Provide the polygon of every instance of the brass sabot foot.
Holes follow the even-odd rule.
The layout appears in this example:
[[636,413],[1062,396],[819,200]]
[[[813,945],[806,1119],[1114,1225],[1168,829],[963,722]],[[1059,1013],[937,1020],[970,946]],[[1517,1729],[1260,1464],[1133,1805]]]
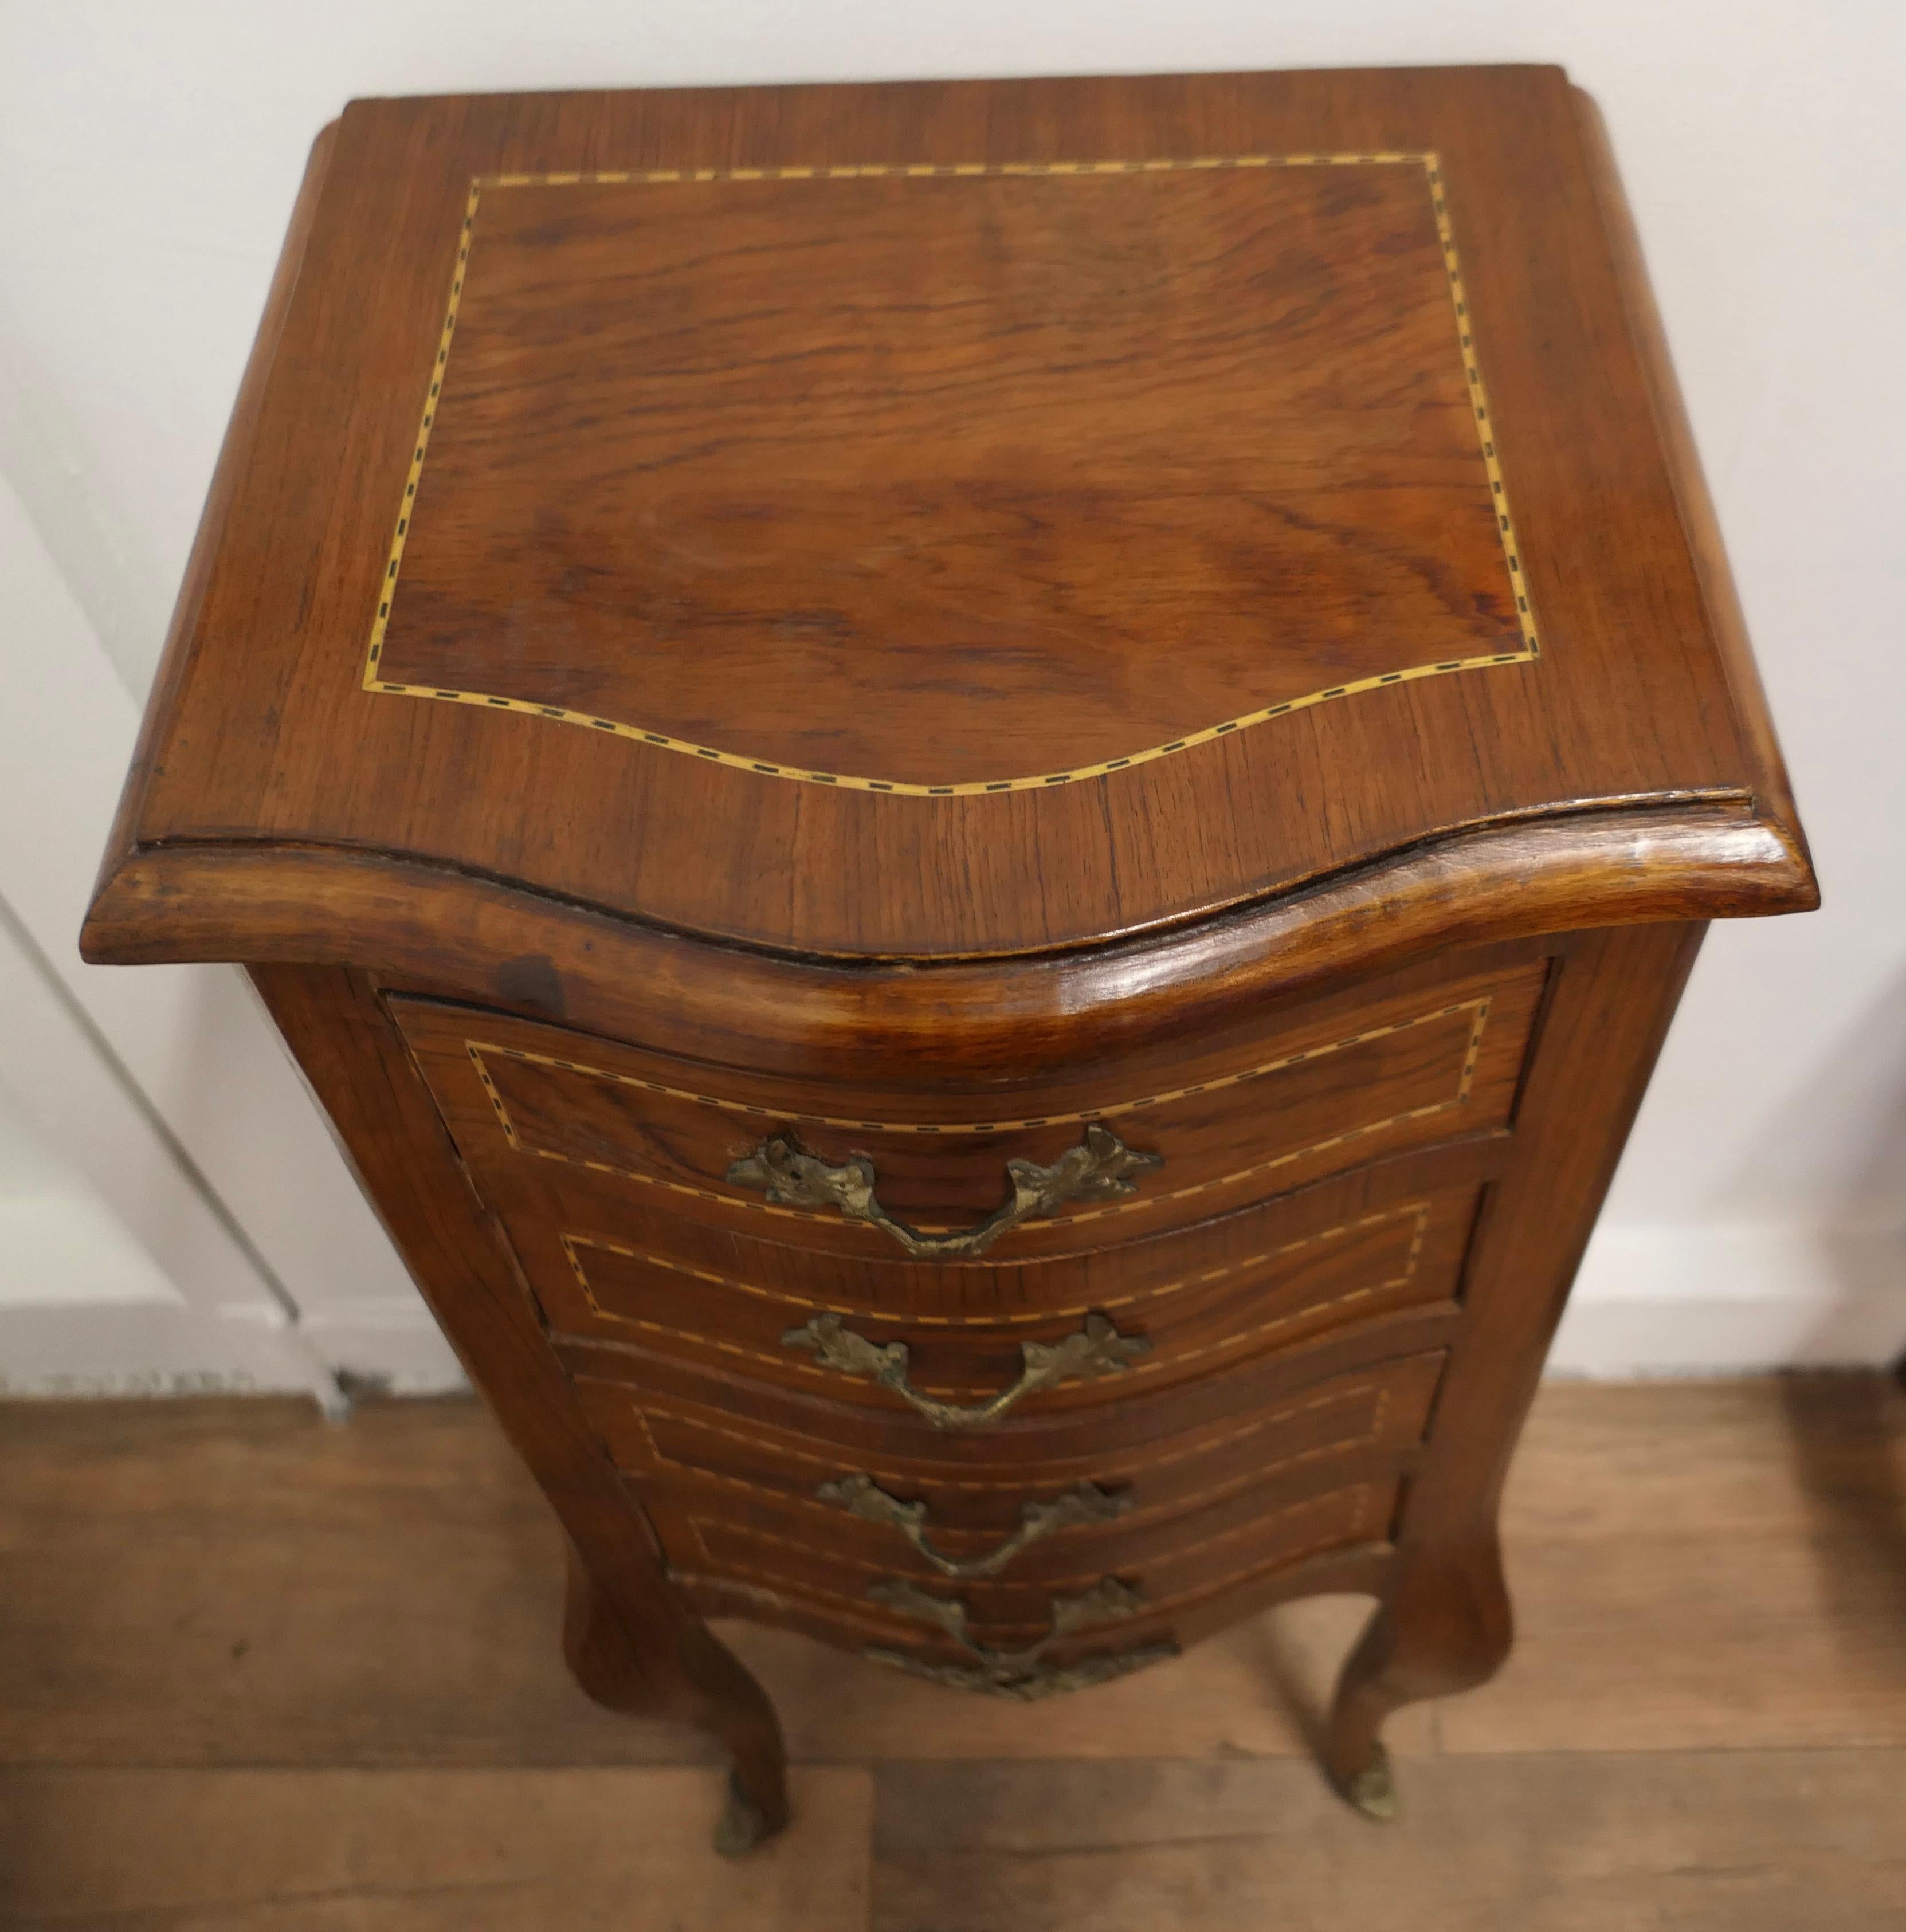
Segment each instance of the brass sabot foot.
[[1370,1762],[1342,1786],[1343,1796],[1364,1816],[1380,1823],[1392,1821],[1398,1816],[1400,1808],[1390,1758],[1382,1744],[1377,1745]]
[[742,1857],[776,1834],[781,1826],[770,1823],[764,1811],[744,1790],[731,1773],[728,1783],[727,1799],[713,1834],[713,1849],[722,1856],[734,1859]]

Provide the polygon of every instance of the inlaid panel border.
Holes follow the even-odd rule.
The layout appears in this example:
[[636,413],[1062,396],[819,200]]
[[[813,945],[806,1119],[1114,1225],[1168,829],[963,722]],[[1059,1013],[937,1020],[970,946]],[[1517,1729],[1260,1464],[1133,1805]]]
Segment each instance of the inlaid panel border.
[[[1143,1566],[1152,1569],[1175,1564],[1222,1545],[1235,1543],[1262,1533],[1268,1526],[1289,1517],[1320,1512],[1328,1503],[1349,1504],[1348,1541],[1367,1540],[1366,1522],[1376,1485],[1360,1483],[1292,1503],[1247,1522],[1206,1534],[1189,1544],[1162,1552]],[[683,1518],[694,1535],[702,1558],[712,1570],[750,1577],[759,1574],[743,1565],[725,1562],[711,1549],[704,1531],[710,1530],[747,1542],[812,1557],[813,1546],[742,1521],[720,1521],[689,1515]],[[1004,1587],[1061,1593],[1088,1588],[1106,1574],[1103,1566],[1067,1576],[1013,1580]],[[878,1577],[895,1575],[893,1564],[872,1559],[842,1546],[827,1549],[827,1560]],[[980,1587],[1000,1588],[1003,1579],[989,1577]],[[1177,1600],[1167,1598],[1155,1608],[1175,1607]],[[1133,1518],[1120,1518],[1117,1528],[1127,1529]],[[1121,1564],[1114,1569],[1139,1567]]]
[[[878,1231],[818,1210],[789,1208],[712,1188],[701,1187],[536,1144],[523,1138],[485,1061],[487,1055],[549,1068],[736,1114],[778,1122],[812,1124],[846,1130],[947,1137],[1022,1131],[1110,1119],[1228,1088],[1466,1012],[1473,1015],[1455,1092],[1449,1098],[1353,1126],[1239,1171],[1061,1216],[1066,1226],[1151,1208],[1232,1185],[1396,1126],[1463,1108],[1468,1103],[1493,1000],[1493,992],[1326,1042],[1209,1081],[1074,1112],[983,1123],[895,1123],[844,1118],[767,1107],[693,1091],[580,1061],[475,1039],[463,1042],[507,1146],[518,1154],[557,1162],[755,1214],[800,1220],[825,1220],[878,1238]],[[941,1266],[1001,1266],[990,1261],[942,1263]],[[925,1232],[945,1232],[938,1223],[920,1223]]]
[[[1315,1316],[1338,1312],[1382,1294],[1408,1286],[1418,1272],[1434,1204],[1418,1199],[1311,1233],[1220,1268],[1152,1287],[1072,1306],[1015,1313],[950,1316],[834,1306],[747,1283],[602,1239],[565,1233],[557,1237],[581,1292],[596,1318],[671,1342],[711,1349],[759,1367],[799,1374],[838,1385],[840,1372],[782,1354],[770,1354],[710,1334],[692,1332],[604,1307],[590,1281],[579,1251],[591,1248],[800,1312],[827,1312],[917,1328],[1000,1328],[1078,1319],[1090,1312],[1139,1308],[1278,1262],[1299,1250],[1354,1238],[1391,1222],[1407,1222],[1411,1237],[1399,1272],[1320,1300],[1311,1301],[1211,1341],[1148,1356],[1124,1371],[1133,1380],[1263,1340]],[[919,1390],[947,1398],[966,1396],[971,1390],[916,1382]],[[585,1345],[600,1339],[559,1330],[558,1336]]]
[[[1305,1414],[1358,1402],[1368,1402],[1369,1414],[1357,1432],[1275,1458],[1237,1476],[1163,1503],[1136,1507],[1117,1519],[1120,1529],[1157,1517],[1184,1513],[1243,1487],[1264,1483],[1310,1462],[1352,1456],[1380,1443],[1393,1393],[1388,1382],[1373,1379],[1274,1409],[1218,1434],[1166,1450],[1151,1446],[1135,1460],[1107,1466],[1095,1460],[1091,1480],[1102,1485],[1128,1485],[1178,1462],[1212,1456]],[[1042,1463],[1028,1472],[981,1480],[882,1469],[842,1448],[826,1455],[770,1442],[730,1426],[705,1421],[659,1404],[632,1400],[632,1405],[653,1466],[642,1474],[671,1476],[738,1490],[776,1505],[810,1510],[834,1523],[839,1517],[833,1504],[666,1455],[651,1426],[657,1421],[731,1440],[769,1460],[805,1463],[831,1478],[839,1476],[848,1464],[896,1492],[956,1490],[1022,1497],[1031,1491],[1061,1486],[1065,1479]],[[1064,1536],[1100,1526],[1073,1524],[1054,1533]]]
[[[1176,1612],[1326,1555],[1357,1549],[1385,1549],[1388,1546],[1372,1536],[1366,1520],[1379,1486],[1363,1485],[1346,1531],[1279,1552],[1264,1562],[1143,1605],[1132,1625],[1140,1628],[1168,1612]],[[894,1627],[866,1602],[776,1573],[716,1568],[707,1573],[683,1571],[671,1564],[671,1580],[691,1590],[698,1585],[797,1604],[804,1598],[828,1615],[887,1634]],[[1346,1492],[1334,1491],[1281,1509],[1248,1526],[1256,1532],[1281,1517],[1322,1514],[1326,1505],[1340,1505]],[[979,1627],[1007,1633],[1034,1629],[1034,1625],[986,1622]],[[896,1619],[917,1642],[925,1640],[920,1625],[896,1614]],[[1094,1629],[1077,1633],[1082,1640],[1100,1634]],[[1241,1530],[1226,1533],[1227,1540],[1243,1536]]]
[[[1450,674],[1537,662],[1541,646],[1478,357],[1439,154],[1434,150],[1013,163],[892,164],[502,174],[472,179],[437,347],[368,640],[362,686],[366,692],[503,710],[580,727],[755,775],[850,790],[922,797],[979,796],[1031,790],[1112,776],[1325,704],[1387,687]],[[1427,662],[1338,684],[1249,712],[1164,743],[1070,770],[997,779],[922,783],[800,768],[676,737],[637,723],[494,693],[393,681],[383,676],[380,662],[415,505],[448,367],[484,193],[536,187],[645,185],[710,182],[1002,176],[1088,177],[1169,172],[1397,166],[1421,168],[1448,280],[1454,324],[1522,644],[1520,650]]]

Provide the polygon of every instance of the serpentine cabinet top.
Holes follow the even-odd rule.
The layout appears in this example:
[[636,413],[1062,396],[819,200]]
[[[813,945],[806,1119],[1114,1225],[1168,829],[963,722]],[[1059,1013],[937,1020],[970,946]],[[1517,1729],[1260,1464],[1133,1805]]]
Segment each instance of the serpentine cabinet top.
[[[1619,812],[1700,846],[1680,910],[1784,910],[1811,894],[1802,848],[1593,112],[1556,69],[1504,68],[374,100],[353,104],[319,141],[206,514],[95,920],[105,957],[115,890],[175,875],[216,896],[217,857],[267,850],[431,868],[685,934],[800,956],[968,956],[1034,952],[1155,929],[1450,840],[1480,868],[1527,867]],[[194,944],[249,956],[242,886]]]

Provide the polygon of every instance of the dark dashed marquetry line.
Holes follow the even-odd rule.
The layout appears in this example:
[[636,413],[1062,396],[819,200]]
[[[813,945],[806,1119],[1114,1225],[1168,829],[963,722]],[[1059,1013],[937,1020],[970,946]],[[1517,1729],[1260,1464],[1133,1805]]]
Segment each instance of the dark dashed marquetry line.
[[[845,1130],[900,1134],[989,1135],[1113,1118],[1232,1086],[1463,1012],[1473,1016],[1456,1091],[1447,1098],[1358,1124],[1247,1168],[1067,1214],[1068,1225],[1153,1209],[1224,1188],[1418,1120],[1428,1119],[1468,1105],[1493,995],[1486,994],[1312,1047],[1196,1085],[1112,1102],[1100,1108],[1029,1119],[938,1124],[892,1123],[809,1114],[705,1094],[609,1070],[486,1041],[466,1040],[463,1044],[507,1145],[517,1154],[570,1165],[657,1189],[771,1216],[803,1221],[833,1218],[829,1210],[788,1207],[528,1143],[522,1138],[485,1061],[488,1055],[548,1067],[732,1113],[778,1122],[806,1121]],[[946,1262],[944,1269],[989,1267],[994,1263]],[[842,1222],[871,1237],[877,1232],[864,1222]],[[926,1223],[923,1232],[953,1232],[941,1223]]]
[[[1474,670],[1535,662],[1539,640],[1498,455],[1438,156],[1432,152],[1377,151],[1364,153],[987,164],[881,164],[512,174],[479,178],[471,182],[444,320],[369,642],[363,684],[366,691],[506,710],[591,729],[752,774],[875,794],[941,799],[1028,791],[1120,772],[1313,706],[1388,686]],[[444,380],[484,190],[533,187],[656,184],[689,182],[835,180],[887,177],[1093,176],[1163,172],[1410,164],[1424,169],[1453,308],[1460,351],[1523,645],[1522,650],[1439,661],[1357,680],[1271,705],[1156,746],[1065,771],[998,779],[920,783],[799,768],[680,739],[650,728],[505,695],[393,682],[379,676],[385,636],[436,409]]]

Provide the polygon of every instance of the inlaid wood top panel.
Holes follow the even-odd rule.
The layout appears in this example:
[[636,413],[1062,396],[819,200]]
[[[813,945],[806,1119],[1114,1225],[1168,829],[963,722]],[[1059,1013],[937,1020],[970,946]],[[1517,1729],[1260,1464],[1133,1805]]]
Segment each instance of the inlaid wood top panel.
[[[1565,844],[1583,810],[1714,805],[1791,834],[1791,808],[1604,160],[1558,70],[1508,68],[458,98],[355,103],[320,143],[220,468],[122,824],[118,857],[176,867],[262,848],[401,861],[692,935],[821,959],[998,958],[1148,932],[1507,823]],[[264,913],[238,888],[200,916],[245,957]],[[336,942],[356,959],[386,956],[383,902]]]
[[1403,679],[1529,662],[1537,645],[1435,155],[1381,154],[493,177],[475,182],[366,672],[373,691],[513,708],[773,778],[931,795],[1032,788],[1103,775]]

